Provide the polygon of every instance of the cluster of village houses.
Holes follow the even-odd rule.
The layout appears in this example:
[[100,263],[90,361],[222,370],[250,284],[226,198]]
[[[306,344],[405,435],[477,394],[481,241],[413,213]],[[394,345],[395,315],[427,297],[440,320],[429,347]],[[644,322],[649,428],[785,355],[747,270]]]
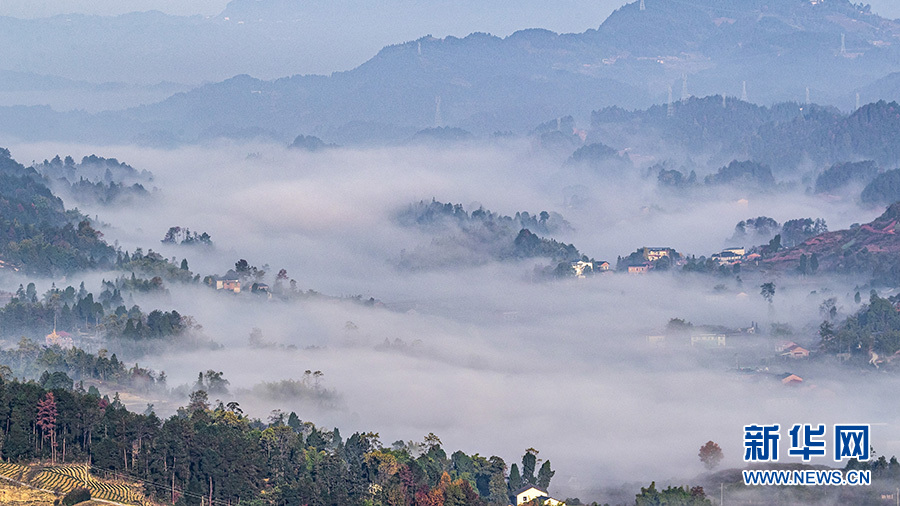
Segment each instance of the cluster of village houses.
[[[670,340],[682,345],[688,345],[693,348],[710,349],[720,349],[741,347],[748,344],[744,337],[758,333],[758,328],[755,322],[750,327],[726,331],[712,332],[703,327],[698,327],[686,333],[675,336],[660,334],[647,336],[647,341],[652,345],[659,347],[665,347]],[[792,341],[779,341],[774,347],[774,355],[786,364],[799,360],[809,359],[810,350]],[[803,379],[796,374],[790,373],[774,374],[769,372],[767,368],[754,369],[742,368],[738,371],[748,375],[778,379],[783,385],[798,385],[803,383]]]
[[[673,262],[669,265],[677,267],[684,265],[686,261],[675,249],[667,247],[644,247],[639,249],[643,261],[627,266],[627,273],[632,274],[639,274],[649,272],[659,260],[666,258]],[[758,261],[762,257],[757,253],[747,254],[745,247],[730,247],[709,257],[720,266],[731,266],[745,262]],[[610,263],[606,261],[594,262],[579,260],[570,263],[576,278],[585,278],[587,274],[612,272]]]

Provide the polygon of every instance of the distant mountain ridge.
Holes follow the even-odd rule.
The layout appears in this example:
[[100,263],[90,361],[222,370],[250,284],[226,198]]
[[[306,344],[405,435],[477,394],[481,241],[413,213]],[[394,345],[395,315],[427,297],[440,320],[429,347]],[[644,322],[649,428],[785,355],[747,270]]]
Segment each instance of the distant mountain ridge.
[[884,169],[900,164],[900,146],[894,141],[900,134],[900,105],[896,102],[880,101],[863,105],[848,115],[834,108],[794,102],[781,103],[766,107],[727,98],[723,107],[723,96],[702,97],[693,98],[673,104],[671,117],[665,105],[653,106],[645,110],[628,111],[616,106],[592,112],[592,126],[597,136],[618,144],[628,145],[630,136],[640,135],[649,136],[692,151],[719,154],[725,162],[737,155],[771,166],[782,173],[790,172],[807,160],[823,168],[835,163],[859,160],[873,160]]
[[[145,138],[191,141],[221,131],[266,131],[288,142],[299,134],[315,135],[330,143],[352,144],[360,139],[344,137],[347,124],[369,124],[372,136],[386,124],[407,132],[435,126],[455,126],[481,136],[496,131],[528,131],[541,120],[613,106],[641,109],[667,100],[667,89],[672,89],[676,99],[720,93],[736,97],[747,91],[748,99],[758,102],[802,101],[808,88],[812,102],[838,105],[844,110],[853,109],[856,92],[891,73],[900,71],[900,23],[882,18],[845,0],[812,3],[805,0],[645,0],[645,11],[635,1],[617,10],[597,29],[578,34],[561,34],[539,29],[522,30],[504,38],[476,32],[464,38],[423,38],[386,47],[356,69],[327,76],[294,76],[268,81],[241,75],[176,95],[162,102],[103,117],[70,119],[77,125],[84,122],[124,141]],[[207,33],[211,22],[224,31],[223,19],[163,18],[155,28],[155,37],[172,37],[168,30],[194,31],[197,47],[205,47],[216,38]],[[248,29],[246,47],[224,46],[211,54],[214,60],[224,54],[239,60],[262,39],[255,39],[266,20]],[[260,3],[232,2],[230,9],[257,7],[271,9],[294,3],[284,0]],[[273,22],[285,23],[292,14],[286,7],[282,19]],[[45,114],[40,111],[18,111],[18,115]],[[860,96],[867,103],[880,97]],[[3,110],[0,117],[7,117],[13,111]],[[181,48],[191,59],[191,48]]]

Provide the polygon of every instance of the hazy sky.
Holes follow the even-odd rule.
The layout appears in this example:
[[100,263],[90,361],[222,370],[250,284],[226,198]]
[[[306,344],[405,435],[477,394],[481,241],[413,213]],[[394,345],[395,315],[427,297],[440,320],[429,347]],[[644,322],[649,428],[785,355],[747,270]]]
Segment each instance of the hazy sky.
[[[81,13],[112,15],[135,11],[158,10],[171,14],[184,15],[197,14],[212,15],[221,12],[229,0],[193,0],[189,2],[178,0],[3,0],[0,4],[0,15],[18,17],[40,17],[58,14]],[[461,2],[467,9],[474,5],[482,5],[488,10],[495,12],[497,4],[511,6],[510,11],[515,10],[518,17],[522,16],[522,3],[534,8],[524,9],[533,21],[534,25],[559,31],[580,31],[599,24],[595,15],[602,14],[601,21],[614,9],[628,2],[621,0],[567,0],[559,2],[500,2],[494,1],[475,4]],[[473,20],[471,31],[492,31],[490,26],[504,23],[501,19],[485,19],[482,12],[470,11],[459,15]],[[900,3],[895,0],[870,0],[869,4],[882,16],[895,18],[900,17]],[[578,15],[561,16],[559,11],[568,9],[570,3],[578,11]],[[440,1],[428,0],[435,3],[445,3]]]
[[[622,0],[562,0],[551,4],[542,1],[526,0],[514,3],[431,0],[401,0],[384,3],[383,8],[421,7],[432,3],[436,9],[435,23],[427,23],[428,29],[444,26],[447,34],[464,35],[472,31],[485,31],[502,35],[520,28],[538,27],[567,32],[580,31],[597,26],[616,8],[627,3]],[[158,10],[175,15],[190,15],[194,14],[215,15],[223,11],[229,0],[198,0],[187,2],[168,0],[3,0],[0,4],[0,15],[19,17],[41,17],[59,14],[78,13],[113,15],[137,11]],[[331,8],[335,11],[345,11],[348,5],[358,4],[363,10],[372,6],[355,0],[332,2],[304,1],[312,12],[321,12]],[[401,15],[397,17],[398,26],[406,25]],[[448,7],[453,16],[437,15],[438,11],[446,14]],[[348,20],[348,28],[353,26],[353,20]],[[397,36],[408,36],[404,32]],[[396,27],[387,26],[389,31]],[[368,22],[364,18],[358,22]]]

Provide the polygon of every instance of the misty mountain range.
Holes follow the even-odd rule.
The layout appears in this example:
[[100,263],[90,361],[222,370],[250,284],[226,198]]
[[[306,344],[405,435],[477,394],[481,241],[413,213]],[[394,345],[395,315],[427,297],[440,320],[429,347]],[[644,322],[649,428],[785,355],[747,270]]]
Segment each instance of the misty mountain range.
[[[539,29],[522,30],[504,38],[481,33],[438,39],[429,36],[386,47],[358,68],[325,76],[300,75],[265,81],[244,74],[174,95],[161,102],[110,113],[58,112],[42,107],[7,107],[0,110],[5,133],[26,139],[76,139],[88,132],[93,139],[153,143],[191,142],[212,137],[268,137],[287,142],[304,132],[341,145],[402,139],[428,126],[453,125],[482,136],[497,131],[525,132],[547,118],[573,114],[585,117],[589,111],[607,107],[644,108],[667,101],[670,88],[675,99],[720,94],[760,103],[805,100],[808,88],[810,101],[852,111],[857,92],[864,103],[900,98],[900,23],[882,18],[851,2],[667,0],[645,0],[645,11],[635,2],[618,9],[596,29],[577,34],[559,34]],[[213,18],[168,16],[154,12],[107,18],[83,16],[37,20],[0,19],[0,57],[11,70],[49,74],[51,70],[80,79],[147,81],[150,77],[184,83],[183,76],[209,68],[235,68],[234,73],[270,74],[272,70],[297,68],[289,59],[298,52],[290,25],[292,2],[233,2],[222,16]],[[239,38],[225,19],[233,16],[258,19],[243,26]]]

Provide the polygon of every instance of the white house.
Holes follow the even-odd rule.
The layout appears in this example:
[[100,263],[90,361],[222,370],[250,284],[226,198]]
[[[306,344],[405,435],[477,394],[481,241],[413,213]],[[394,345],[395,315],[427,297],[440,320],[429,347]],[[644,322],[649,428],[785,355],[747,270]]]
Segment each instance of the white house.
[[546,491],[531,485],[526,485],[518,490],[516,494],[516,506],[521,505],[537,499],[539,504],[547,506],[565,506],[565,503],[550,497]]
[[722,334],[708,333],[704,333],[700,334],[691,334],[691,346],[703,346],[722,347],[726,346],[726,335]]
[[592,273],[594,267],[592,262],[585,262],[580,260],[571,263],[570,265],[574,271],[576,278],[582,279],[586,278],[585,273]]

